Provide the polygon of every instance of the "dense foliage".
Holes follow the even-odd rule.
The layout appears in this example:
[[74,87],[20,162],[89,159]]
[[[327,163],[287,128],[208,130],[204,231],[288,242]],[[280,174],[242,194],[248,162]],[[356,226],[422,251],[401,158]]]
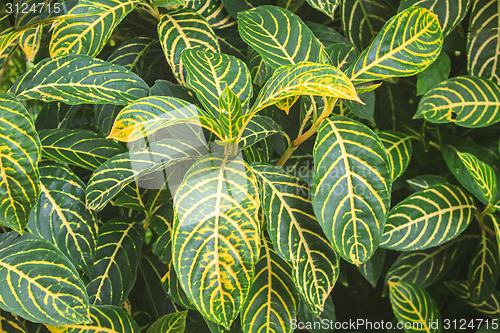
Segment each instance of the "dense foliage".
[[[496,0],[27,0],[2,3],[0,25],[0,332],[150,332],[332,332],[335,327],[358,332],[444,332],[449,331],[496,332],[500,324],[500,192],[497,180],[500,170],[500,2]],[[376,326],[344,324],[361,319]]]

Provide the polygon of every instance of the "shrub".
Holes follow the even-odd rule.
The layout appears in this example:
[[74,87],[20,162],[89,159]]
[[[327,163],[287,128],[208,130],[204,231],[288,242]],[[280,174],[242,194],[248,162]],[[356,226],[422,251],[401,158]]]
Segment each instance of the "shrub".
[[398,332],[497,331],[500,314],[499,274],[500,194],[498,190],[500,114],[500,10],[498,0],[296,0],[282,1],[210,0],[68,0],[52,1],[28,0],[4,4],[0,38],[0,129],[0,328],[7,332],[271,332],[352,330]]

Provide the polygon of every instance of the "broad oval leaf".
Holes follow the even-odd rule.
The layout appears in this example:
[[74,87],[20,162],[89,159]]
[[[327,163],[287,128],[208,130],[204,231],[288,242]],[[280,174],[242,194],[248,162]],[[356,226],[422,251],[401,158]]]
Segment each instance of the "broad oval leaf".
[[96,253],[91,278],[91,280],[86,287],[91,303],[95,305],[111,305],[122,306],[135,283],[137,272],[144,236],[144,229],[132,219],[127,217],[120,217],[105,223],[99,227]]
[[276,70],[272,76],[261,89],[258,96],[251,110],[252,114],[268,106],[278,103],[284,99],[293,97],[299,95],[321,96],[339,98],[361,102],[351,81],[339,70],[333,66],[325,64],[318,64],[310,62],[301,62],[294,65],[289,65],[283,66]]
[[191,301],[204,317],[228,329],[242,308],[252,283],[254,266],[259,257],[260,244],[260,230],[258,215],[259,202],[256,178],[247,164],[236,156],[207,155],[191,167],[185,176],[174,197],[174,207],[176,214],[174,221],[172,242],[174,265],[182,287]]
[[78,129],[73,130],[61,128],[61,129],[46,130],[40,131],[40,139],[42,147],[42,152],[44,157],[58,162],[73,165],[90,170],[94,170],[102,164],[114,156],[125,151],[123,147],[111,140],[106,139],[100,135],[88,130]]
[[150,135],[161,129],[175,124],[186,123],[194,124],[209,129],[221,139],[224,137],[222,130],[215,120],[205,115],[205,113],[194,105],[178,98],[162,96],[151,96],[139,100],[129,105],[122,110],[116,118],[108,138],[112,138],[125,142],[131,142]]
[[5,310],[34,322],[52,325],[80,324],[88,321],[89,309],[88,298],[82,281],[70,260],[64,256],[56,246],[38,237],[28,233],[20,235],[16,232],[11,232],[0,235],[0,279],[1,283],[0,292],[0,307]]
[[470,241],[471,237],[463,237],[437,247],[421,251],[407,252],[403,252],[393,264],[387,273],[386,280],[388,283],[401,281],[413,283],[421,286],[425,288],[433,284],[443,278],[447,272],[454,267],[454,265],[467,248]]
[[202,15],[207,21],[210,26],[215,29],[223,29],[235,25],[236,21],[232,19],[231,15],[227,12],[221,0],[186,0],[186,7]]
[[356,60],[357,56],[359,56],[359,52],[355,46],[351,44],[343,43],[336,43],[327,47],[326,50],[332,62],[332,64],[340,70],[343,71],[347,70],[350,65]]
[[496,238],[486,233],[487,232],[482,228],[480,241],[476,248],[473,258],[469,265],[468,276],[468,288],[470,297],[480,303],[488,299],[495,289],[499,274],[500,265],[499,250]]
[[396,13],[396,9],[394,6],[394,1],[388,0],[350,0],[341,2],[341,16],[342,26],[348,39],[361,50],[365,49],[377,35],[390,17]]
[[149,148],[117,155],[112,158],[97,168],[91,177],[87,185],[86,192],[86,196],[87,206],[93,210],[100,211],[122,190],[128,185],[142,177],[157,171],[163,170],[177,162],[197,160],[205,154],[206,148],[195,146],[187,142],[171,139],[165,139],[152,143]]
[[263,140],[272,135],[276,134],[280,134],[285,137],[288,141],[290,140],[287,134],[283,130],[280,125],[270,118],[263,116],[257,115],[252,117],[241,133],[241,136],[239,140],[239,146],[241,150],[249,147]]
[[135,321],[121,308],[114,306],[107,305],[105,306],[100,306],[90,305],[90,315],[91,323],[88,324],[74,325],[54,326],[48,325],[47,326],[51,333],[139,333],[140,331],[139,327]]
[[296,318],[297,313],[297,296],[295,290],[295,286],[292,279],[292,267],[288,263],[278,256],[276,252],[272,249],[271,244],[267,239],[262,240],[261,257],[257,262],[255,269],[255,278],[244,306],[241,313],[241,321],[243,332],[258,333],[263,331],[289,333],[293,331],[290,324],[292,320]]
[[159,319],[155,322],[148,328],[147,333],[184,333],[186,324],[186,319],[188,311],[180,311],[182,312],[171,313],[164,316]]
[[275,69],[283,65],[295,64],[302,61],[318,62],[322,59],[321,54],[322,46],[307,26],[302,21],[298,16],[286,10],[273,6],[259,6],[259,7],[242,12],[238,14],[239,33],[245,42],[262,56],[263,60],[270,66]]
[[473,198],[458,187],[451,185],[438,185],[411,195],[391,209],[382,237],[381,247],[393,250],[406,251],[412,251],[425,249],[439,245],[457,236],[464,231],[472,219],[477,209],[474,204]]
[[184,9],[179,9],[162,15],[158,27],[158,35],[168,63],[177,79],[182,85],[186,85],[185,71],[181,57],[182,51],[186,49],[201,49],[211,51],[217,53],[221,51],[215,34],[203,16],[197,13]]
[[412,152],[412,145],[410,140],[415,138],[400,132],[392,131],[380,131],[378,135],[386,150],[389,160],[389,169],[391,178],[393,182],[403,174],[407,167],[410,161]]
[[341,1],[339,0],[307,0],[310,6],[321,12],[325,14],[331,18],[334,19],[334,14],[335,10]]
[[38,163],[41,158],[40,142],[31,116],[23,105],[10,94],[0,94],[0,135],[0,198],[0,224],[20,232],[24,229],[28,222],[30,211],[35,204],[40,192],[39,180]]
[[250,71],[251,78],[253,83],[258,86],[262,86],[271,76],[274,70],[266,63],[257,51],[250,47],[248,47],[246,62],[247,66]]
[[284,259],[292,262],[293,269],[292,274],[297,289],[305,301],[308,307],[314,314],[319,315],[323,311],[324,303],[334,286],[339,274],[340,263],[337,255],[325,237],[314,215],[309,196],[308,184],[274,166],[263,164],[252,164],[252,168],[262,185],[261,196],[262,205],[268,226],[268,231],[277,253]]
[[454,123],[459,126],[471,128],[484,127],[500,121],[500,87],[491,81],[480,77],[464,76],[460,76],[448,80],[441,83],[426,93],[420,102],[416,113],[414,119],[422,118],[434,123]]
[[240,60],[232,56],[226,55],[222,53],[214,53],[209,51],[188,49],[181,53],[184,66],[187,70],[187,86],[192,89],[197,93],[198,98],[205,108],[215,119],[219,119],[219,113],[220,113],[218,101],[224,90],[228,88],[236,95],[241,102],[244,111],[248,108],[250,99],[253,94],[252,84],[250,74],[245,64]]
[[55,27],[52,36],[51,42],[49,48],[51,57],[72,54],[79,54],[92,56],[96,56],[103,48],[113,32],[116,26],[125,18],[128,13],[132,11],[139,2],[138,0],[123,1],[117,0],[80,0],[76,6],[74,6],[68,14],[70,15],[87,14],[85,17],[69,18],[61,19]]
[[346,73],[355,84],[394,77],[412,76],[422,71],[428,66],[435,61],[441,52],[443,37],[439,22],[436,16],[426,9],[418,7],[412,7],[398,14],[389,20],[368,48],[364,50],[354,63],[350,66]]
[[500,45],[500,36],[498,32],[500,31],[500,7],[497,0],[474,0],[470,16],[469,29],[467,37],[467,68],[470,75],[478,76],[491,80],[500,86],[500,52],[498,52]]
[[383,268],[384,268],[386,253],[387,252],[381,248],[376,250],[376,251],[369,261],[357,267],[359,271],[367,281],[371,284],[373,288],[376,288],[378,282],[382,273]]
[[469,291],[469,286],[467,281],[448,281],[444,282],[445,286],[456,296],[479,312],[491,317],[495,318],[500,319],[500,292],[495,291],[484,301],[476,301],[470,296]]
[[398,10],[400,12],[412,6],[417,6],[429,9],[433,13],[437,15],[444,36],[446,36],[461,22],[468,12],[470,6],[473,1],[471,0],[402,0]]
[[41,195],[31,214],[28,229],[34,234],[56,245],[72,262],[74,266],[90,276],[95,253],[97,233],[97,225],[92,212],[88,210],[85,204],[85,184],[67,167],[60,164],[50,164],[40,167],[40,177]]
[[384,227],[390,203],[391,184],[387,162],[388,158],[385,149],[377,136],[365,125],[344,117],[333,117],[325,119],[320,125],[313,152],[315,170],[312,188],[312,201],[315,213],[326,235],[337,252],[347,261],[359,265],[369,260],[375,251],[380,241]]
[[420,332],[424,331],[430,333],[442,332],[439,327],[432,326],[429,324],[437,321],[441,324],[441,318],[438,307],[430,295],[421,287],[415,284],[404,282],[392,282],[390,285],[390,297],[392,308],[397,319],[401,322],[410,324],[407,326],[413,327],[411,324],[418,323],[421,325],[421,329],[417,328],[413,329],[404,327],[406,332]]
[[48,58],[41,61],[16,80],[9,91],[22,100],[37,99],[47,102],[58,101],[71,105],[82,104],[101,104],[105,103],[116,104],[126,104],[143,97],[147,96],[149,87],[140,77],[121,66],[115,65],[99,59],[81,55],[66,55],[53,58]]
[[415,191],[419,191],[428,189],[433,186],[436,185],[442,185],[449,184],[449,182],[444,177],[437,175],[421,175],[414,178],[410,179],[406,181],[411,188]]

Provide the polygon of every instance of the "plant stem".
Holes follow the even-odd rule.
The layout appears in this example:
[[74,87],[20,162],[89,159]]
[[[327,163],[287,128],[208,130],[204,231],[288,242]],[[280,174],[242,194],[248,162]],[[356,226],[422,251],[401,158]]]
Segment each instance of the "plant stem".
[[338,98],[333,99],[329,104],[328,98],[324,97],[325,101],[325,105],[322,113],[306,132],[299,136],[293,141],[289,145],[287,149],[276,164],[277,167],[282,167],[298,147],[298,146],[304,142],[312,136],[317,133],[320,123],[331,114],[335,105],[338,100]]
[[484,224],[484,217],[486,214],[485,212],[489,211],[487,206],[481,213],[476,214],[476,219],[478,222],[480,228],[485,231],[492,236],[496,238],[496,234],[494,230],[490,229],[489,227]]

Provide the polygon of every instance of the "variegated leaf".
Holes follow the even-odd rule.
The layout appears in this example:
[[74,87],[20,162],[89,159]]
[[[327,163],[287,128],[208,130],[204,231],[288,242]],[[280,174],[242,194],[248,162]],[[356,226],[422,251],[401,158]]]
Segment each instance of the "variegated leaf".
[[55,326],[47,325],[47,327],[51,333],[139,333],[140,331],[139,327],[135,321],[121,308],[114,306],[107,305],[105,306],[100,306],[90,305],[90,315],[91,323],[87,324]]
[[288,142],[289,140],[288,135],[284,132],[280,125],[276,123],[273,119],[263,116],[257,115],[253,116],[243,130],[239,142],[239,146],[241,150],[247,148],[272,135],[276,134],[280,134],[286,138]]
[[[206,148],[196,146],[188,142],[171,139],[165,139],[152,143],[149,148],[120,154],[115,156],[97,168],[88,182],[86,190],[86,196],[87,206],[93,210],[100,211],[122,190],[128,185],[137,180],[154,172],[163,170],[170,166],[175,166],[175,163],[189,160],[193,162],[202,157],[206,153]],[[166,184],[161,184],[161,188]]]
[[359,55],[359,52],[354,45],[345,43],[336,43],[327,47],[326,50],[331,60],[333,65],[342,71],[346,71],[349,67],[356,59]]
[[346,73],[355,84],[377,80],[382,80],[392,77],[402,77],[414,75],[422,71],[437,59],[442,49],[443,37],[439,22],[435,14],[424,8],[418,7],[411,7],[391,18],[384,26],[370,46],[361,53],[356,60],[349,68]]
[[446,36],[461,22],[466,15],[473,0],[402,0],[398,10],[400,12],[412,6],[417,6],[429,9],[433,13],[437,15],[440,24],[443,32],[443,35]]
[[87,284],[86,289],[92,304],[97,305],[111,305],[122,306],[135,283],[137,272],[144,236],[144,229],[132,219],[127,217],[120,217],[105,223],[99,227],[98,235],[97,248],[90,282]]
[[236,23],[235,21],[226,10],[221,0],[186,0],[186,7],[202,15],[207,21],[210,26],[215,29],[223,29],[235,25]]
[[186,324],[186,318],[189,311],[183,311],[181,312],[171,313],[164,316],[159,319],[155,322],[148,328],[147,333],[184,333]]
[[500,121],[500,87],[491,81],[483,78],[470,76],[459,76],[442,82],[426,93],[419,103],[418,110],[414,117],[416,119],[423,118],[433,123],[454,123],[460,126],[471,128],[482,127],[490,125]]
[[215,119],[219,119],[220,111],[218,101],[223,92],[226,87],[230,89],[240,100],[244,111],[249,107],[249,102],[253,94],[253,91],[250,74],[245,64],[240,60],[232,56],[203,50],[194,50],[188,49],[182,53],[182,60],[188,74],[187,79],[187,86],[196,92],[198,98],[206,109]]
[[178,124],[192,124],[200,126],[210,130],[220,138],[224,138],[222,130],[216,120],[205,114],[205,112],[194,105],[177,98],[160,96],[151,96],[139,100],[134,103],[130,104],[121,111],[116,118],[108,138],[116,139],[123,142],[132,142],[152,134],[171,125]]
[[384,267],[386,254],[386,250],[380,248],[375,251],[374,255],[370,259],[370,260],[363,264],[357,267],[358,270],[363,276],[375,289],[382,273]]
[[[25,31],[19,36],[19,44],[26,55],[27,62],[34,62],[34,58],[40,48],[43,26],[42,24]],[[17,28],[33,23],[40,19],[40,14],[43,10],[45,4],[37,0],[29,0],[23,2],[20,10],[15,13],[15,24]],[[26,3],[28,10],[22,10]]]
[[386,22],[392,15],[396,14],[396,9],[394,6],[394,1],[388,0],[350,0],[341,2],[341,8],[342,26],[347,38],[358,48],[362,50],[366,48],[378,34]]
[[333,66],[325,64],[318,64],[310,62],[301,62],[294,65],[283,66],[276,70],[273,75],[266,83],[260,91],[258,96],[252,107],[250,112],[254,113],[268,106],[278,103],[284,99],[300,95],[323,96],[351,100],[360,102],[354,87],[348,78],[339,70]]
[[375,251],[380,241],[386,220],[390,203],[391,183],[387,162],[388,158],[385,149],[377,136],[365,125],[344,117],[332,117],[324,120],[320,125],[313,152],[315,169],[314,178],[311,192],[314,211],[326,235],[337,252],[347,261],[359,265],[369,260]]
[[403,251],[412,251],[425,249],[439,245],[457,236],[464,231],[472,219],[477,209],[474,204],[473,198],[458,187],[451,185],[438,185],[411,195],[391,209],[385,227],[380,246],[389,249]]
[[27,329],[25,325],[24,321],[22,318],[0,309],[0,329],[4,330],[3,331],[3,332],[14,333],[30,333]]
[[0,224],[22,233],[28,222],[30,211],[35,204],[40,193],[38,163],[41,158],[40,142],[31,116],[23,105],[10,94],[0,94],[0,149]]
[[403,252],[393,264],[387,273],[386,278],[387,283],[401,281],[410,282],[421,286],[425,288],[435,283],[444,277],[454,266],[454,265],[467,248],[472,237],[462,237],[440,246],[421,251],[407,252]]
[[449,184],[449,182],[444,177],[436,175],[423,175],[407,180],[408,185],[414,190],[417,191],[425,190],[435,185],[442,185]]
[[309,191],[307,183],[281,170],[280,168],[264,164],[252,164],[252,168],[262,185],[261,198],[263,208],[268,226],[268,231],[277,253],[284,259],[292,262],[293,270],[293,279],[298,290],[312,312],[318,315],[322,312],[325,301],[334,286],[339,274],[340,263],[337,255],[327,240],[316,220],[309,197]]
[[468,288],[470,297],[480,303],[487,300],[494,291],[499,277],[500,262],[498,245],[496,239],[490,235],[482,228],[480,241],[476,248],[473,258],[469,265],[468,276]]
[[242,308],[253,281],[255,264],[259,258],[260,242],[260,230],[258,215],[259,202],[256,178],[247,164],[236,156],[208,155],[190,167],[174,197],[174,207],[176,214],[174,221],[172,242],[174,265],[180,284],[195,307],[205,318],[228,329]]
[[73,165],[90,170],[94,170],[102,164],[114,156],[125,151],[122,146],[110,140],[105,139],[104,137],[88,130],[78,129],[75,130],[62,128],[53,130],[43,130],[39,132],[42,147],[43,157],[49,159],[62,163]]
[[500,52],[497,52],[500,48],[500,5],[497,0],[472,0],[473,2],[470,18],[468,35],[467,36],[467,68],[470,75],[478,76],[491,80],[500,86]]
[[22,100],[37,99],[47,102],[58,101],[71,105],[88,103],[93,104],[109,103],[114,104],[126,104],[143,97],[147,96],[149,87],[140,77],[121,66],[111,64],[99,59],[81,55],[67,55],[54,58],[49,58],[42,60],[20,77],[16,81],[9,91]]
[[297,297],[294,283],[292,279],[292,268],[289,263],[280,258],[273,249],[269,240],[263,238],[260,258],[256,264],[255,273],[255,278],[246,301],[241,312],[241,320],[243,332],[258,333],[264,330],[269,332],[292,333],[290,323],[296,317]]
[[395,131],[380,131],[378,135],[385,148],[389,158],[389,169],[391,178],[393,182],[403,174],[407,167],[410,161],[412,152],[412,145],[410,140],[414,137]]
[[[439,326],[432,326],[429,324],[437,321],[441,324],[441,317],[437,305],[433,299],[423,288],[418,285],[406,282],[392,282],[389,284],[390,288],[390,298],[394,314],[399,321],[410,325],[405,325],[405,331],[409,333],[418,332],[437,333],[442,331]],[[419,323],[422,328],[406,328],[406,326],[413,327],[414,323]]]
[[77,268],[83,271],[86,275],[90,276],[95,253],[97,233],[97,226],[94,215],[85,207],[85,185],[70,169],[63,165],[57,164],[50,164],[40,167],[40,178],[41,194],[37,204],[32,211],[28,227],[30,232],[41,237],[57,246]]
[[338,0],[307,0],[307,3],[317,10],[325,14],[331,18],[334,19],[334,14],[335,10],[340,3],[342,1]]
[[162,15],[158,27],[158,34],[160,38],[160,42],[164,51],[166,59],[177,79],[182,85],[186,85],[185,71],[181,57],[182,51],[186,49],[201,49],[218,53],[220,49],[217,38],[205,18],[199,14],[186,9],[179,9]]
[[226,140],[235,140],[239,135],[240,128],[242,127],[243,118],[242,117],[242,106],[238,96],[234,94],[230,88],[227,85],[221,94],[218,101],[219,107],[219,122],[224,131]]
[[250,47],[248,47],[247,60],[247,65],[250,71],[251,78],[253,83],[258,86],[262,86],[271,76],[273,73],[273,68],[266,64],[266,63],[257,51]]
[[80,0],[77,5],[72,8],[68,15],[88,14],[84,17],[70,18],[61,19],[55,27],[53,33],[49,49],[51,57],[63,55],[76,54],[88,55],[93,57],[98,55],[110,37],[116,27],[135,7],[140,2],[137,0]]
[[295,64],[302,61],[318,62],[322,59],[321,54],[322,46],[310,30],[301,20],[298,16],[286,10],[273,6],[260,6],[260,7],[245,11],[238,14],[238,18],[239,32],[243,40],[251,47],[260,54],[265,62],[274,69],[284,65]]
[[469,293],[469,287],[467,281],[448,281],[444,283],[449,290],[456,296],[479,312],[491,317],[495,318],[500,319],[500,292],[495,291],[484,301],[479,302],[473,299]]
[[0,308],[27,319],[33,322],[41,322],[51,325],[82,324],[88,321],[89,309],[89,303],[83,283],[70,260],[53,244],[29,233],[21,235],[13,231],[12,232],[0,234]]

